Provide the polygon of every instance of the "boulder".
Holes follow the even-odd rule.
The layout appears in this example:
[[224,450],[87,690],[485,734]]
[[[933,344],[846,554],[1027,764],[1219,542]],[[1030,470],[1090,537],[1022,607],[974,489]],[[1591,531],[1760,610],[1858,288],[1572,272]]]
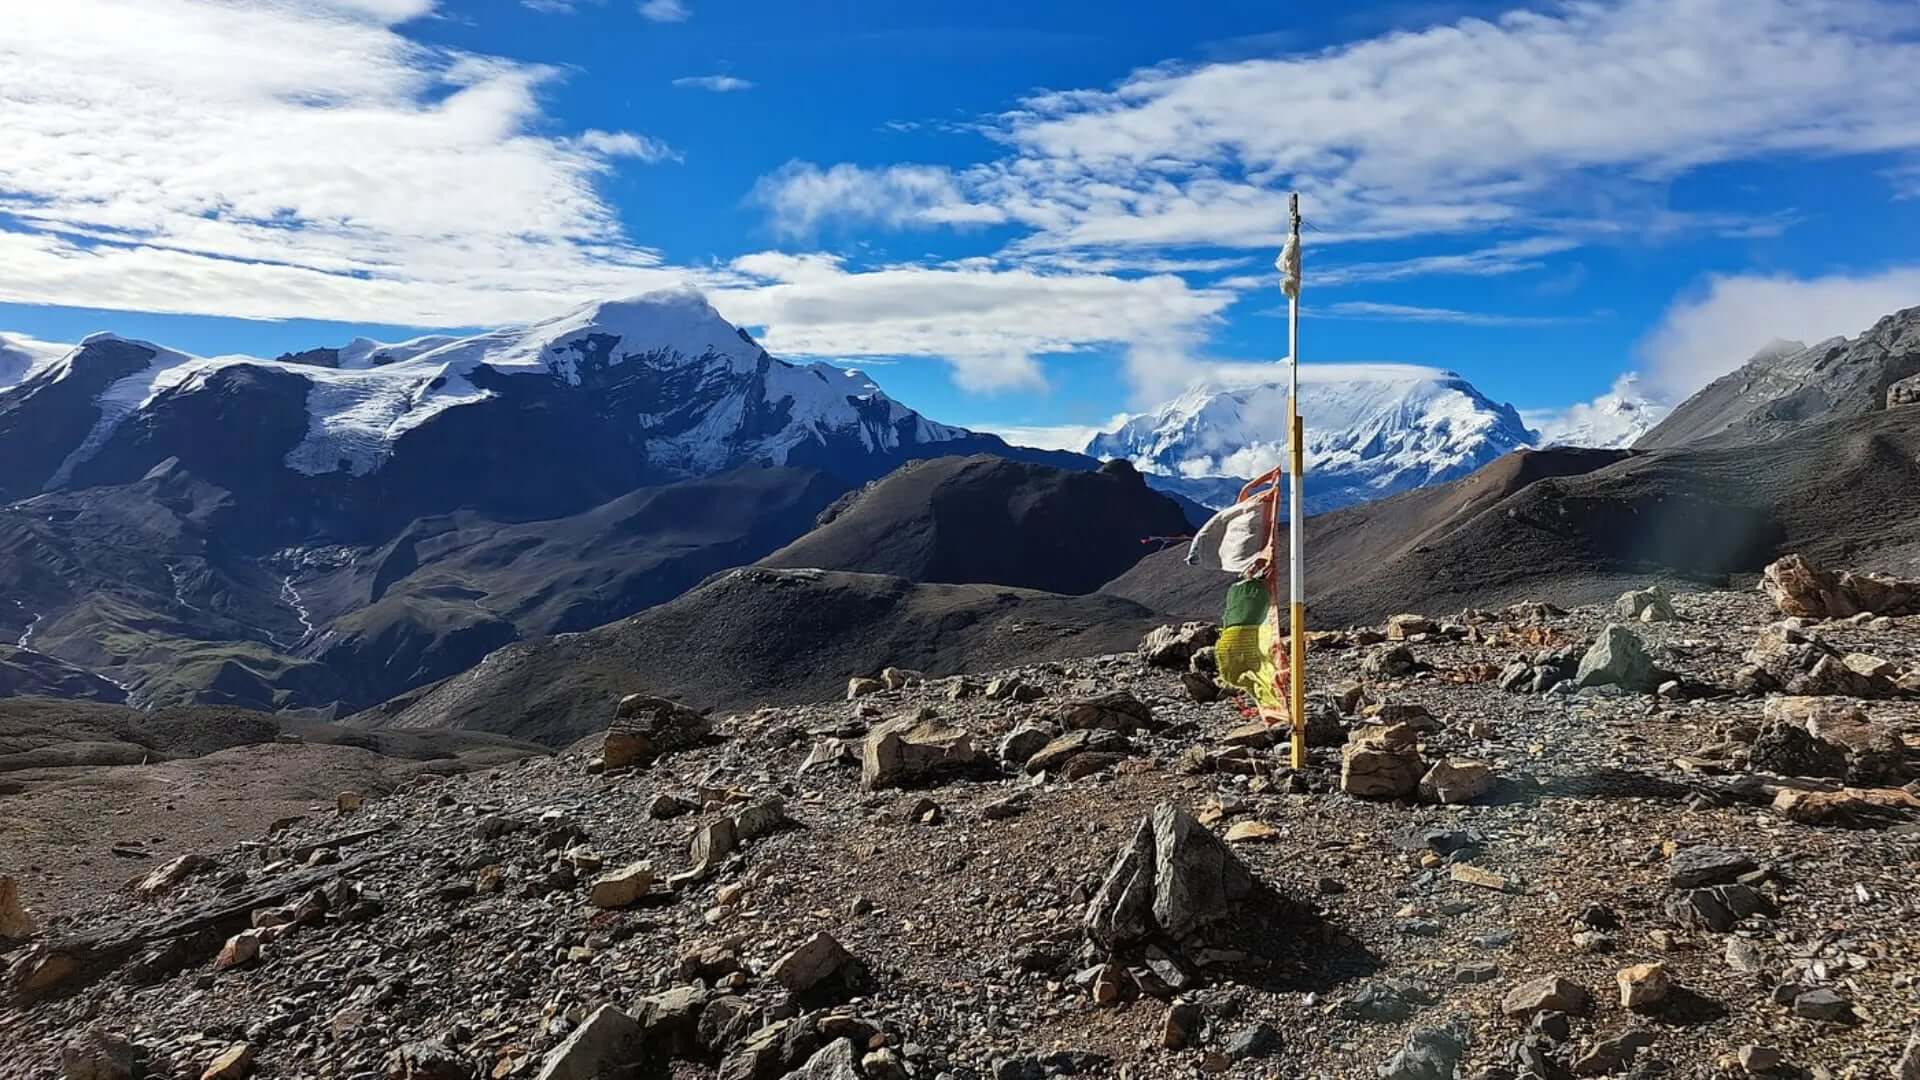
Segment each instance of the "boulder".
[[639,861],[599,876],[590,886],[588,900],[593,906],[606,909],[617,909],[632,905],[647,894],[655,879],[650,861]]
[[1423,800],[1451,805],[1468,803],[1489,793],[1495,785],[1496,777],[1492,768],[1484,763],[1470,759],[1454,757],[1436,761],[1418,781],[1418,794]]
[[881,680],[868,677],[854,677],[849,679],[845,696],[848,701],[885,690],[887,686]]
[[1362,661],[1361,673],[1364,678],[1375,681],[1389,680],[1406,678],[1426,669],[1426,665],[1417,660],[1411,649],[1403,644],[1381,647],[1369,653]]
[[1539,1013],[1548,1011],[1572,1014],[1584,1013],[1589,1001],[1587,990],[1560,976],[1542,976],[1517,985],[1509,991],[1502,1000],[1502,1012],[1509,1017],[1528,1019]]
[[1095,754],[1103,755],[1132,753],[1133,746],[1126,736],[1107,729],[1091,728],[1068,732],[1050,741],[1026,760],[1025,769],[1030,775],[1063,769],[1074,760],[1084,755]]
[[1672,988],[1671,976],[1663,962],[1638,963],[1621,969],[1617,973],[1621,1007],[1633,1010],[1653,1008],[1665,1001]]
[[1622,594],[1615,602],[1615,615],[1626,620],[1648,623],[1670,621],[1678,617],[1672,606],[1670,594],[1661,586],[1656,585],[1646,589],[1629,591]]
[[64,1044],[61,1049],[62,1080],[133,1080],[137,1066],[135,1048],[126,1038],[97,1027],[89,1027]]
[[[1774,772],[1789,772],[1774,765],[1787,763],[1784,755],[1800,755],[1818,771],[1799,772],[1792,775],[1840,776],[1855,784],[1896,783],[1906,778],[1906,749],[1896,730],[1874,721],[1854,702],[1819,696],[1776,696],[1768,699],[1762,716],[1766,722],[1761,738],[1774,740],[1779,746],[1770,746],[1766,753],[1774,756],[1775,764],[1753,763]],[[1772,730],[1778,726],[1804,730],[1815,745],[1810,746]]]
[[201,1080],[242,1080],[251,1074],[256,1054],[249,1043],[234,1043],[212,1059],[201,1075]]
[[1130,953],[1155,944],[1183,956],[1188,965],[1203,967],[1260,951],[1287,906],[1222,841],[1183,810],[1165,802],[1142,820],[1130,842],[1120,851],[1086,910],[1084,925],[1090,940],[1110,955]]
[[643,1044],[649,1051],[676,1057],[693,1055],[702,1049],[699,1039],[699,1024],[708,999],[707,992],[695,986],[679,986],[641,999],[634,1005],[632,1014],[642,1030]]
[[1183,671],[1179,676],[1184,690],[1192,701],[1202,704],[1212,703],[1220,699],[1224,692],[1218,681],[1212,675],[1191,671]]
[[706,822],[697,828],[689,844],[689,861],[692,873],[703,877],[717,869],[721,863],[738,848],[739,838],[736,825],[733,819],[728,817],[719,817]]
[[25,940],[33,936],[38,930],[37,922],[21,903],[17,882],[11,877],[0,873],[0,943]]
[[1175,670],[1189,669],[1195,651],[1216,645],[1219,635],[1219,628],[1211,623],[1188,622],[1178,627],[1167,625],[1158,627],[1148,633],[1137,650],[1141,658],[1147,665]]
[[1665,910],[1669,917],[1684,926],[1724,933],[1732,930],[1740,920],[1754,915],[1770,913],[1772,908],[1766,898],[1750,886],[1735,883],[1681,890],[1666,900]]
[[916,670],[899,668],[890,666],[882,670],[879,680],[887,690],[899,690],[918,685],[924,681],[923,673]]
[[746,843],[777,831],[787,826],[791,820],[785,813],[784,801],[780,795],[769,795],[749,803],[732,816],[733,830],[738,843]]
[[214,960],[213,967],[215,972],[250,966],[258,961],[261,953],[261,947],[266,929],[250,929],[234,935],[225,942]]
[[797,996],[813,996],[825,989],[856,990],[863,980],[864,966],[832,936],[823,932],[816,932],[777,960],[768,970],[767,976]]
[[641,1064],[643,1052],[643,1029],[639,1022],[626,1012],[612,1005],[603,1005],[595,1011],[558,1046],[548,1053],[537,1075],[537,1080],[596,1080],[621,1068]]
[[925,709],[884,722],[871,730],[864,743],[862,766],[862,787],[868,790],[903,787],[925,783],[975,766],[981,760],[969,735],[961,729],[942,722]]
[[1865,698],[1887,698],[1899,692],[1895,682],[1883,675],[1867,675],[1846,666],[1845,655],[1822,639],[1785,620],[1764,628],[1744,658],[1748,665],[1739,678],[1744,689],[1760,691],[1783,691],[1792,695],[1838,695]]
[[788,1080],[862,1080],[862,1073],[859,1066],[859,1055],[851,1040],[843,1038],[835,1040],[812,1055],[799,1070],[789,1075]]
[[1032,725],[1024,725],[1014,729],[1002,741],[999,747],[999,756],[1003,763],[1015,767],[1023,766],[1054,739],[1052,732],[1045,728]]
[[1617,624],[1609,624],[1580,660],[1574,679],[1575,687],[1610,685],[1636,691],[1653,692],[1666,677],[1654,664],[1637,635],[1627,628]]
[[1863,612],[1885,615],[1920,614],[1920,580],[1895,579],[1889,576],[1820,570],[1799,554],[1790,554],[1768,565],[1763,571],[1762,587],[1783,615],[1811,618],[1844,618]]
[[1680,849],[1672,855],[1669,864],[1669,884],[1676,889],[1689,889],[1698,887],[1733,883],[1743,875],[1757,869],[1757,863],[1745,852],[1709,845],[1699,845]]
[[1920,822],[1920,797],[1903,788],[1848,788],[1836,792],[1783,789],[1776,794],[1771,807],[1774,813],[1788,820],[1808,825],[1840,825],[1852,827],[1883,827]]
[[386,1063],[387,1080],[473,1080],[478,1074],[474,1062],[439,1038],[407,1043],[397,1048],[388,1055]]
[[1067,730],[1098,728],[1129,734],[1150,726],[1152,721],[1151,709],[1129,691],[1121,690],[1093,697],[1070,700],[1059,706],[1058,717],[1061,724]]
[[1359,729],[1342,750],[1341,767],[1341,790],[1352,796],[1371,799],[1394,799],[1411,797],[1417,791],[1426,766],[1418,751],[1416,731],[1405,724],[1385,728],[1373,727]]
[[1440,628],[1434,620],[1419,614],[1404,613],[1390,616],[1386,622],[1384,630],[1387,641],[1403,641],[1420,635],[1436,633]]
[[665,698],[641,694],[629,694],[622,698],[616,709],[615,718],[603,741],[602,760],[606,770],[648,764],[660,755],[696,746],[710,734],[711,726],[709,719],[697,711]]
[[336,812],[341,815],[347,815],[358,812],[364,806],[364,797],[359,793],[352,791],[342,791],[336,795]]
[[1417,1027],[1408,1034],[1400,1050],[1376,1072],[1382,1080],[1454,1080],[1458,1067],[1470,1041],[1469,1028],[1463,1020],[1457,1018],[1446,1027]]
[[[1920,405],[1920,373],[1897,381],[1889,385],[1886,394],[1886,408],[1892,409],[1916,405]],[[1916,1074],[1920,1076],[1920,1055],[1910,1055],[1916,1058]]]

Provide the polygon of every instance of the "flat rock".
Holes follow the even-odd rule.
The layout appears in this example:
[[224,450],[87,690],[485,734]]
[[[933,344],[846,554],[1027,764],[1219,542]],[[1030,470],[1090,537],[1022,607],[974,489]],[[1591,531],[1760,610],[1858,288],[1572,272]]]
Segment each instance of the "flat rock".
[[616,1068],[639,1064],[643,1050],[643,1028],[631,1015],[613,1005],[603,1005],[595,1011],[558,1046],[547,1054],[537,1075],[537,1080],[597,1080]]
[[1742,875],[1757,869],[1757,863],[1746,853],[1722,847],[1700,845],[1680,849],[1674,853],[1669,863],[1669,884],[1675,888],[1687,889],[1703,886],[1733,883]]
[[1544,1011],[1552,1011],[1573,1014],[1584,1012],[1589,1002],[1588,992],[1577,984],[1558,976],[1541,976],[1515,986],[1502,999],[1502,1011],[1506,1016],[1526,1019]]

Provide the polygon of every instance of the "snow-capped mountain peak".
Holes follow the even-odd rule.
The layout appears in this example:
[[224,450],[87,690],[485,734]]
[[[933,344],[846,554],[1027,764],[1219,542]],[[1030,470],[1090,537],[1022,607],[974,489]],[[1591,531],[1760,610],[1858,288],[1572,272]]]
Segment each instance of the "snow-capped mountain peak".
[[[1399,364],[1303,365],[1300,404],[1307,440],[1309,506],[1317,512],[1460,476],[1514,449],[1532,445],[1536,438],[1512,407],[1491,401],[1456,373],[1436,368]],[[1194,386],[1156,411],[1135,417],[1115,431],[1095,436],[1086,451],[1098,457],[1127,457],[1160,486],[1218,506],[1233,483],[1204,478],[1245,478],[1285,463],[1287,452],[1287,371],[1282,365],[1251,365]]]
[[475,474],[474,484],[524,469],[576,468],[596,490],[704,475],[752,463],[829,465],[857,480],[886,471],[888,462],[931,443],[963,453],[1006,448],[995,439],[931,421],[892,399],[864,374],[822,363],[794,364],[774,358],[693,290],[674,290],[583,305],[554,318],[462,337],[434,335],[391,344],[366,339],[267,359],[245,356],[201,357],[108,334],[92,335],[67,356],[40,367],[10,395],[38,399],[15,414],[47,416],[31,438],[20,421],[0,425],[0,457],[12,437],[41,448],[0,480],[0,491],[26,492],[97,483],[150,467],[164,448],[206,470],[220,453],[208,430],[233,430],[232,455],[271,470],[261,457],[306,477],[367,477],[383,472],[406,445],[410,463],[397,483],[428,485],[432,461]]
[[1673,407],[1648,396],[1636,374],[1629,373],[1617,379],[1611,390],[1589,402],[1575,404],[1562,412],[1540,419],[1540,445],[1610,449],[1629,447],[1666,417]]
[[20,334],[0,333],[0,390],[19,384],[73,350],[73,345],[48,342]]

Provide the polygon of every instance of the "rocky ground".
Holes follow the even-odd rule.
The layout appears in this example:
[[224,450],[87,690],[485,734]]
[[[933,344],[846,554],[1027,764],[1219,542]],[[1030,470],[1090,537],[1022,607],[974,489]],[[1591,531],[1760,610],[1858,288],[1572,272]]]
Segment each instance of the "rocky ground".
[[1778,601],[1758,589],[1628,599],[1623,607],[1444,614],[1316,637],[1309,667],[1315,697],[1312,764],[1298,773],[1232,700],[1214,700],[1205,627],[1159,635],[1151,650],[929,682],[896,671],[838,702],[704,718],[637,700],[610,738],[486,772],[419,780],[385,797],[346,797],[275,832],[204,850],[135,891],[58,893],[32,878],[22,913],[0,889],[0,936],[18,936],[0,1019],[0,1077],[671,1077],[1016,1080],[1060,1075],[1437,1078],[1588,1075],[1912,1077],[1919,1074],[1920,804],[1911,785],[1920,737],[1920,615],[1782,618]]

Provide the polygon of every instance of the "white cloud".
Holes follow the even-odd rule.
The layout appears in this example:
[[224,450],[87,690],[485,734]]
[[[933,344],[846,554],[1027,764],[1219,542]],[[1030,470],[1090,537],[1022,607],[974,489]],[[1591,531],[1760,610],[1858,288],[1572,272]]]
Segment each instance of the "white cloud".
[[764,327],[763,342],[774,354],[831,358],[866,356],[938,357],[951,363],[957,384],[975,392],[1046,386],[1036,357],[1102,345],[1125,346],[1129,372],[1138,391],[1151,394],[1185,382],[1196,336],[1234,299],[1228,291],[1195,289],[1173,274],[1127,279],[1106,275],[1043,274],[1021,268],[900,266],[849,273],[836,257],[822,254],[793,255],[768,252],[735,259],[729,268],[752,279],[754,287],[716,290],[710,295],[717,309],[737,324]]
[[1323,308],[1309,308],[1310,313],[1317,316],[1351,320],[1449,324],[1488,327],[1555,325],[1573,320],[1562,317],[1520,316],[1398,304],[1350,301],[1330,304]]
[[605,158],[631,158],[650,163],[681,160],[681,155],[659,140],[629,132],[608,132],[590,128],[578,136],[565,140],[565,145]]
[[665,23],[675,23],[685,21],[691,17],[691,10],[683,0],[644,0],[638,7],[639,13],[645,18],[651,21]]
[[812,163],[795,161],[757,183],[752,197],[769,209],[775,228],[789,236],[810,236],[827,220],[876,223],[892,227],[985,224],[1002,221],[1005,215],[991,207],[969,203],[952,172],[939,166],[899,165],[873,170],[843,163],[824,170]]
[[[1918,9],[1904,0],[1586,0],[1487,20],[1472,18],[1295,57],[1144,69],[1110,89],[1037,93],[990,125],[1007,155],[952,173],[957,188],[941,201],[998,210],[1030,231],[1015,250],[1132,246],[1275,247],[1285,234],[1287,187],[1307,192],[1306,214],[1322,231],[1319,242],[1502,231],[1557,237],[1564,246],[1686,228],[1737,234],[1783,228],[1783,219],[1662,212],[1662,182],[1699,165],[1775,155],[1834,155],[1920,148]],[[849,184],[844,192],[811,191],[809,221],[843,211],[859,219],[920,225],[923,215],[874,216],[868,190]],[[1529,261],[1518,253],[1506,260],[1402,272],[1501,272]],[[802,186],[836,167],[784,178]]]
[[726,74],[683,77],[672,80],[672,85],[679,88],[690,88],[707,90],[712,92],[723,93],[750,90],[756,85],[751,81]]
[[618,158],[658,160],[671,152],[653,139],[626,131],[552,135],[538,96],[556,69],[419,45],[395,28],[432,10],[426,0],[347,0],[299,6],[263,0],[74,0],[44,7],[0,36],[0,211],[13,219],[0,238],[0,300],[261,317],[304,316],[418,324],[458,324],[548,313],[588,288],[625,292],[665,282],[658,255],[628,240],[595,186]]
[[1834,337],[1857,335],[1891,312],[1920,304],[1920,266],[1904,266],[1862,275],[1838,274],[1801,280],[1787,275],[1717,275],[1708,279],[1702,292],[1674,303],[1641,346],[1647,377],[1654,391],[1677,400],[1744,363],[1760,350],[1781,339],[1811,344]]
[[1626,448],[1672,411],[1670,402],[1650,396],[1636,372],[1628,372],[1618,377],[1607,392],[1588,402],[1581,402],[1559,409],[1524,410],[1521,415],[1526,426],[1538,430],[1542,446],[1567,445],[1594,448]]
[[1090,425],[1017,425],[989,422],[961,425],[977,431],[989,432],[998,435],[1011,444],[1042,449],[1084,452],[1089,442],[1100,433],[1118,428],[1131,418],[1131,414],[1122,413],[1116,415],[1104,424]]

